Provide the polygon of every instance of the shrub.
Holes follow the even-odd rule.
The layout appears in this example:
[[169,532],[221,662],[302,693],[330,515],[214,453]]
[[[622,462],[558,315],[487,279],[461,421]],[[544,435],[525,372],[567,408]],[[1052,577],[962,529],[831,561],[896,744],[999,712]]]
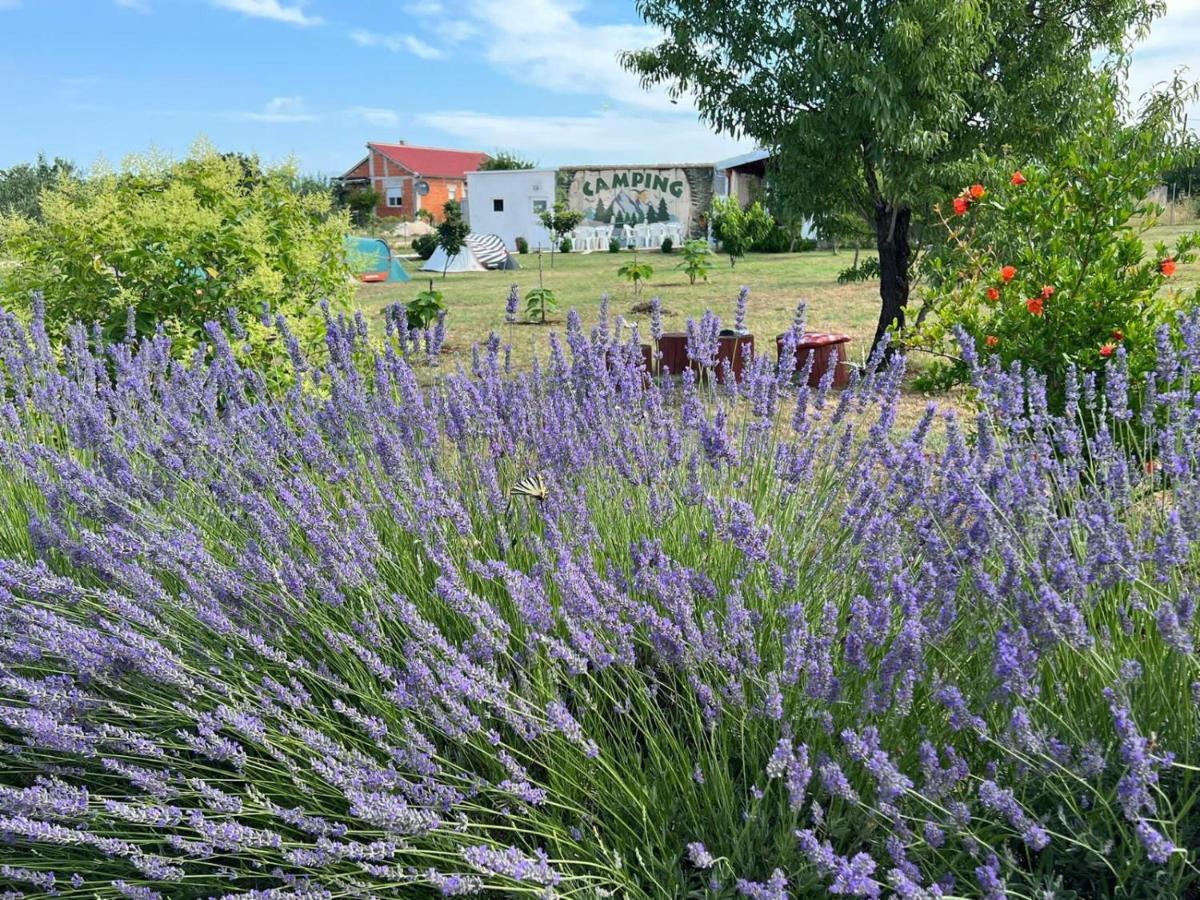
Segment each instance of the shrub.
[[412,327],[423,329],[428,328],[446,308],[442,292],[430,289],[417,293],[415,298],[406,304],[406,313],[407,323]]
[[1200,302],[1200,289],[1190,289],[1184,298],[1169,289],[1176,265],[1193,259],[1200,234],[1182,234],[1171,249],[1161,243],[1148,252],[1142,237],[1157,212],[1146,200],[1170,151],[1173,121],[1170,108],[1154,108],[1138,125],[1126,127],[1117,108],[1110,107],[1073,143],[1052,154],[1045,165],[1015,166],[1005,159],[990,163],[986,170],[997,174],[962,191],[943,218],[948,238],[927,262],[928,291],[912,344],[940,354],[923,378],[923,386],[940,387],[967,381],[970,366],[954,349],[958,332],[968,334],[976,350],[1007,366],[1018,360],[1041,373],[1054,410],[1063,408],[1069,372],[1099,374],[1119,365],[1124,377],[1139,384],[1155,358],[1154,335],[1159,324],[1171,321],[1180,305]]
[[378,192],[370,189],[357,189],[352,191],[346,196],[345,203],[350,212],[353,223],[360,227],[368,226],[377,216],[377,208],[382,196]]
[[685,242],[682,249],[682,262],[676,267],[683,270],[689,279],[689,283],[695,285],[697,278],[707,282],[709,273],[712,268],[712,253],[706,240],[700,239],[695,239]]
[[0,240],[17,265],[0,271],[0,295],[11,305],[27,309],[31,291],[43,291],[49,336],[59,339],[73,322],[99,322],[111,337],[122,336],[130,323],[141,335],[157,321],[173,340],[173,352],[187,356],[205,336],[205,323],[225,320],[232,310],[249,331],[248,340],[257,352],[270,353],[260,321],[263,308],[288,315],[300,340],[311,346],[320,343],[324,325],[317,304],[324,299],[344,309],[354,294],[344,244],[348,223],[344,214],[332,212],[329,194],[298,195],[291,189],[295,171],[289,166],[262,170],[254,158],[223,156],[200,144],[187,159],[176,161],[154,158],[130,163],[123,171],[94,173],[84,182],[63,179],[42,194],[42,221],[10,216],[0,221]]
[[522,236],[518,236],[515,241],[517,252],[522,255],[528,254],[529,250],[529,245],[527,239]]
[[619,239],[615,237],[610,237],[608,244],[608,251],[611,253],[619,253],[621,250],[621,245]]
[[436,233],[430,233],[432,234],[420,235],[414,238],[411,243],[413,249],[419,256],[423,260],[429,260],[437,248],[438,244],[438,239]]
[[80,180],[80,174],[71,162],[57,157],[49,163],[43,153],[39,154],[35,163],[18,164],[6,169],[0,169],[0,215],[17,215],[34,220],[41,220],[41,195],[44,190],[56,188],[61,180]]
[[109,348],[80,341],[62,358],[6,316],[0,334],[9,402],[0,418],[0,667],[4,680],[0,817],[9,885],[43,897],[50,872],[72,897],[210,897],[245,893],[388,897],[463,894],[649,898],[720,896],[793,897],[949,894],[959,897],[1194,897],[1198,884],[1195,576],[1200,480],[1192,392],[1200,377],[1200,315],[1164,337],[1158,444],[1175,449],[1162,464],[1083,430],[1086,417],[1123,428],[1121,396],[1081,393],[1080,409],[1056,418],[1020,371],[974,370],[982,405],[972,434],[948,411],[931,410],[912,428],[892,429],[905,370],[899,353],[836,399],[802,385],[786,394],[764,358],[749,365],[744,389],[703,402],[694,380],[652,382],[603,320],[589,336],[574,314],[544,369],[503,382],[500,341],[481,348],[477,366],[423,391],[405,357],[378,354],[363,377],[352,357],[372,353],[356,324],[333,322],[327,359],[297,360],[297,390],[278,395],[225,357],[174,366],[154,340]]
[[750,251],[760,253],[782,253],[793,252],[793,243],[799,239],[777,222],[773,222],[770,228],[751,244]]
[[757,200],[744,209],[735,197],[716,197],[712,202],[710,217],[713,235],[721,245],[723,252],[729,256],[732,269],[736,261],[752,248],[754,244],[764,239],[774,225],[774,221]]
[[635,252],[633,259],[619,268],[617,272],[618,276],[632,282],[634,289],[635,297],[640,294],[641,283],[650,279],[653,274],[653,267],[647,263],[639,261]]
[[557,310],[557,298],[552,290],[543,286],[529,290],[526,296],[526,315],[529,320],[538,324],[546,324],[549,320],[549,315]]
[[560,242],[558,246],[561,253],[568,254],[572,252],[573,248],[573,243],[570,237],[565,237]]
[[673,241],[669,236],[663,239],[660,249],[662,253],[669,254],[673,252]]

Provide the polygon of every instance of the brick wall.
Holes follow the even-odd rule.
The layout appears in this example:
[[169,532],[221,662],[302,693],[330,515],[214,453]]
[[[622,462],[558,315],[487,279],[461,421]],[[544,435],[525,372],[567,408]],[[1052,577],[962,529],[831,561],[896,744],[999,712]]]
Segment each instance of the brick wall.
[[[449,189],[452,184],[456,189],[456,199],[462,202],[466,194],[466,179],[450,179],[427,177],[423,179],[429,184],[430,190],[426,196],[418,198],[415,193],[415,179],[409,171],[376,151],[372,151],[374,170],[372,188],[380,194],[376,212],[382,218],[396,218],[410,221],[416,219],[419,198],[421,209],[430,210],[436,222],[442,219],[442,207],[449,198]],[[387,205],[388,186],[401,188],[402,194],[402,206],[398,208]],[[349,173],[349,177],[371,178],[371,165],[368,160]]]

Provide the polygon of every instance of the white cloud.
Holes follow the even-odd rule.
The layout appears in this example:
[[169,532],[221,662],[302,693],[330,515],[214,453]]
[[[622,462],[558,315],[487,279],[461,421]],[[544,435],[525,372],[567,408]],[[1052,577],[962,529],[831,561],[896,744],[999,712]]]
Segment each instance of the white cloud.
[[579,116],[506,116],[474,111],[451,111],[418,115],[418,121],[452,135],[472,146],[489,147],[516,147],[522,152],[552,153],[576,163],[708,162],[752,149],[752,144],[717,135],[693,117],[677,116],[666,118],[647,112],[629,114],[611,111]]
[[378,34],[361,29],[357,29],[350,32],[350,38],[361,46],[368,47],[381,47],[395,53],[407,53],[423,59],[437,59],[442,57],[442,51],[420,40],[413,35],[401,34]]
[[[472,0],[470,11],[480,25],[486,41],[486,55],[489,62],[519,80],[557,92],[603,95],[620,104],[650,109],[669,110],[679,109],[670,100],[665,88],[644,89],[636,76],[623,68],[617,59],[621,51],[639,49],[656,43],[662,36],[650,26],[625,24],[582,24],[575,15],[583,6],[575,0],[524,0],[518,13],[510,0]],[[680,104],[690,109],[685,99]]]
[[383,127],[393,127],[399,125],[400,117],[395,111],[383,108],[360,106],[347,108],[346,113],[363,121],[368,124]]
[[17,8],[20,4],[21,0],[0,0],[0,11]]
[[301,5],[284,5],[278,0],[211,0],[214,6],[238,12],[250,17],[263,18],[281,22],[303,26],[312,26],[321,24],[323,20],[319,17],[308,15]]
[[[1129,91],[1134,101],[1153,88],[1170,80],[1177,70],[1184,69],[1183,76],[1190,81],[1200,78],[1200,57],[1195,50],[1200,44],[1200,0],[1168,0],[1166,15],[1155,21],[1146,40],[1135,46],[1130,66]],[[1193,103],[1189,122],[1194,122],[1200,112],[1200,103]]]
[[115,0],[116,5],[122,8],[131,10],[139,13],[146,14],[150,13],[152,10],[148,0]]
[[298,95],[288,97],[276,97],[269,101],[261,112],[251,112],[241,113],[236,117],[252,121],[281,124],[310,122],[317,121],[317,116],[306,112],[303,98]]

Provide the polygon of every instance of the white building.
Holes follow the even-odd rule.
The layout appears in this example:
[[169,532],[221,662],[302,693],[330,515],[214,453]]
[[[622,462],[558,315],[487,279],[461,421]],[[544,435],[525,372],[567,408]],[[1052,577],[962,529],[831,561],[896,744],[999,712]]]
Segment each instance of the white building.
[[500,237],[509,249],[515,249],[517,237],[524,237],[531,249],[551,247],[551,237],[541,223],[539,216],[541,212],[553,207],[555,195],[556,169],[524,169],[518,170],[475,171],[467,173],[467,216],[472,232],[479,234],[494,234]]

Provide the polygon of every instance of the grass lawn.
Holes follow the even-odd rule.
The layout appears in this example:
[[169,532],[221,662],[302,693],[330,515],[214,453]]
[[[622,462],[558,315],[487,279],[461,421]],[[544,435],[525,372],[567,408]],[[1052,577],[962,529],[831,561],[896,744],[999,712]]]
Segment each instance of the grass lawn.
[[[699,316],[709,307],[732,325],[736,297],[742,284],[751,286],[749,324],[760,345],[773,349],[773,338],[791,322],[797,301],[807,301],[809,329],[839,331],[852,335],[851,359],[867,351],[878,317],[878,285],[874,282],[839,286],[836,273],[852,264],[853,252],[842,251],[835,255],[828,251],[788,254],[756,254],[744,258],[732,270],[726,257],[719,257],[707,283],[692,285],[676,267],[680,254],[639,254],[654,267],[654,276],[636,299],[631,285],[617,278],[616,270],[633,257],[631,253],[556,254],[552,270],[548,253],[543,258],[542,278],[559,298],[556,326],[518,325],[511,330],[515,364],[527,364],[535,350],[544,358],[548,331],[563,329],[568,310],[577,308],[588,328],[597,320],[601,294],[609,293],[611,314],[638,324],[644,338],[649,339],[649,314],[634,312],[632,307],[656,295],[662,298],[666,330],[684,330],[688,316]],[[538,285],[538,262],[536,254],[518,256],[521,270],[432,276],[434,288],[443,292],[448,307],[447,342],[451,348],[442,361],[469,360],[471,344],[484,341],[494,329],[508,342],[509,329],[504,320],[504,306],[510,283],[519,284],[522,295]],[[398,300],[406,301],[428,286],[430,273],[417,273],[417,262],[407,265],[414,281],[399,285],[362,285],[357,298],[374,327],[382,327],[382,308]]]
[[[731,325],[739,286],[750,285],[749,323],[759,350],[774,353],[773,337],[788,326],[798,300],[807,301],[809,330],[834,331],[850,334],[849,358],[859,362],[867,353],[879,314],[878,282],[838,285],[836,274],[852,264],[853,252],[820,250],[793,254],[751,254],[730,268],[727,257],[717,257],[708,281],[691,285],[678,269],[679,254],[640,254],[654,269],[654,276],[636,299],[631,285],[617,278],[616,270],[631,259],[631,253],[556,254],[552,270],[548,253],[543,258],[542,278],[558,297],[560,309],[552,326],[518,325],[510,329],[515,365],[527,365],[536,351],[544,359],[548,331],[563,329],[567,310],[578,309],[587,328],[596,322],[602,293],[609,293],[611,314],[637,323],[648,341],[650,315],[633,311],[634,306],[656,295],[662,298],[666,330],[683,330],[688,316],[699,316],[710,307]],[[537,255],[518,256],[521,270],[441,275],[417,272],[420,262],[405,263],[414,281],[400,285],[361,285],[357,298],[373,327],[382,330],[382,309],[395,301],[408,301],[431,282],[444,294],[448,308],[446,353],[442,357],[443,368],[469,362],[472,343],[483,343],[494,329],[508,343],[510,331],[504,320],[504,305],[510,283],[518,283],[522,294],[539,284]],[[1196,224],[1156,226],[1145,234],[1148,247],[1161,240],[1170,247],[1181,234],[1196,228]],[[1200,263],[1181,267],[1172,282],[1173,288],[1190,289],[1200,283]],[[919,306],[919,289],[914,292],[914,307]]]

